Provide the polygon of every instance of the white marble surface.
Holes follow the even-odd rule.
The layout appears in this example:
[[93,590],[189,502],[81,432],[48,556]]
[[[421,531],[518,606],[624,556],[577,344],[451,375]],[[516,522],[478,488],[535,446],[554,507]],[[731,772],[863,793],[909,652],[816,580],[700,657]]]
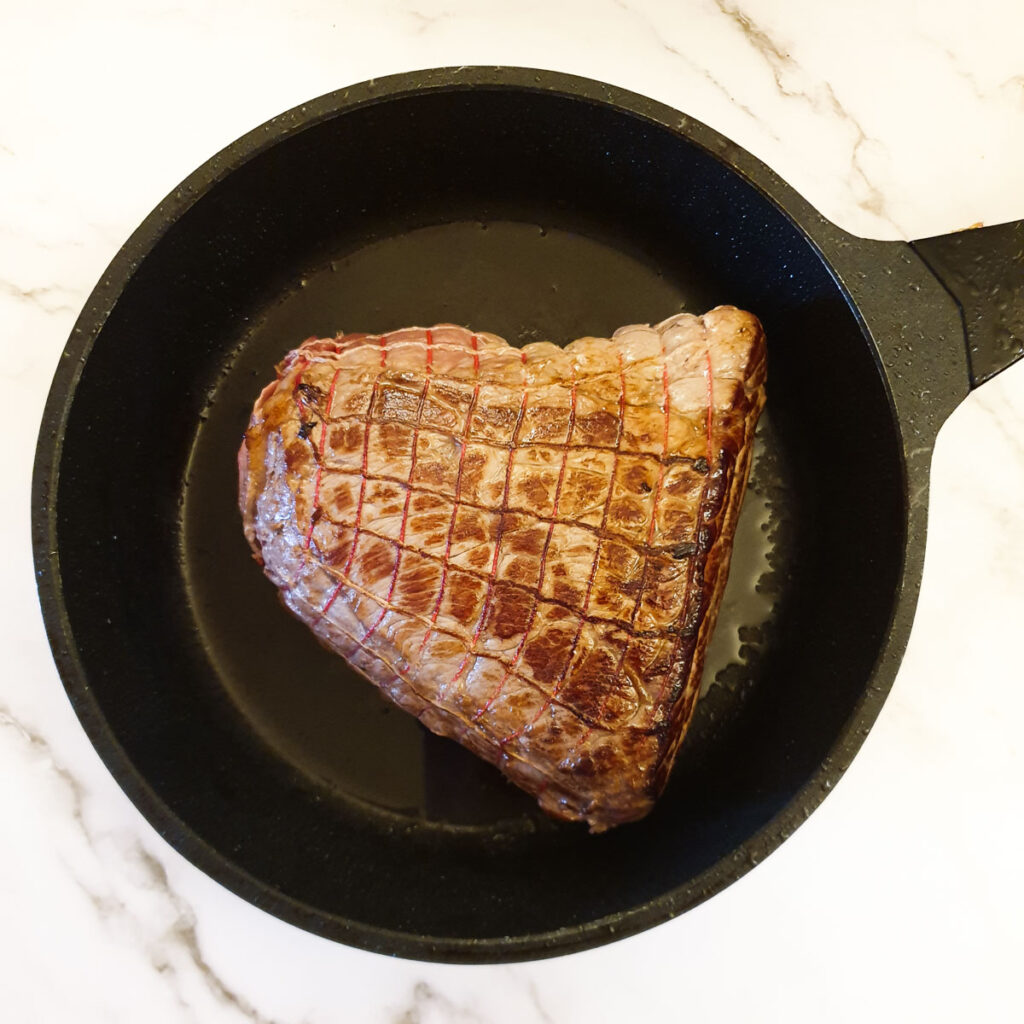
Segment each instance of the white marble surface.
[[388,73],[440,65],[518,63],[604,79],[667,102],[710,124],[761,157],[840,226],[866,236],[908,238],[1024,216],[1024,6],[1016,0],[848,0],[831,4],[801,0],[391,0],[168,2],[39,0],[0,11],[0,404],[7,441],[0,449],[0,534],[6,565],[0,585],[0,1019],[14,1023],[169,1022],[556,1024],[617,1020],[1009,1021],[1023,1016],[1024,876],[1021,872],[1024,562],[1024,364],[973,394],[942,430],[935,455],[929,543],[919,611],[906,659],[880,721],[837,790],[788,843],[733,887],[682,918],[611,946],[542,963],[472,968],[395,961],[330,943],[280,923],[220,888],[167,847],[112,782],[76,722],[50,658],[34,592],[29,531],[29,483],[36,428],[52,372],[80,306],[119,245],[164,194],[221,146],[280,110],[343,85]]

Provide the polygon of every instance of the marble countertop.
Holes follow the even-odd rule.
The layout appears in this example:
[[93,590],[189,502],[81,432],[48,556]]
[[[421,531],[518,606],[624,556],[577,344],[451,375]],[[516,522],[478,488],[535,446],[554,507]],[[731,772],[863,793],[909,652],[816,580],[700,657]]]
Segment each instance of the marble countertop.
[[544,962],[482,968],[398,961],[327,942],[272,918],[219,887],[168,847],[114,784],[76,721],[51,660],[35,595],[29,528],[29,487],[36,432],[49,382],[77,313],[116,250],[157,201],[214,152],[261,121],[306,99],[370,77],[445,64],[518,64],[582,74],[650,95],[707,123],[757,155],[842,228],[875,238],[912,238],[1024,217],[1024,6],[1015,0],[961,2],[760,0],[440,0],[171,3],[41,1],[0,12],[0,390],[8,439],[0,451],[0,536],[7,555],[0,596],[4,659],[0,694],[0,1018],[14,1022],[361,1024],[565,1024],[594,1020],[1003,1021],[1024,1014],[1019,968],[1024,952],[1024,875],[1017,866],[1024,820],[1020,724],[1024,719],[1020,641],[1024,604],[1024,363],[970,395],[940,432],[934,458],[929,536],[919,611],[905,660],[881,717],[849,772],[805,826],[739,883],[677,920],[609,946]]

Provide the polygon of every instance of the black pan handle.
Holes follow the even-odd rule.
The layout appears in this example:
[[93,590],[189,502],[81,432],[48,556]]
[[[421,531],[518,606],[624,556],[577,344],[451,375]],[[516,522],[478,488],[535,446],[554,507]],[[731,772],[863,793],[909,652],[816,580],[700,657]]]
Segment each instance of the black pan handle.
[[959,305],[966,336],[971,387],[977,387],[1024,356],[1024,220],[917,240],[910,244]]

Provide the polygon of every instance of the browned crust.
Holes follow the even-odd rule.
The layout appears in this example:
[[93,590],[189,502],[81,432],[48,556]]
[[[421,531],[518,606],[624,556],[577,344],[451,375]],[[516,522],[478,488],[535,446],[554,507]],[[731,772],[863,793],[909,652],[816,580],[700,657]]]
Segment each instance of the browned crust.
[[736,521],[749,470],[754,428],[764,402],[765,342],[757,318],[732,307],[718,307],[701,318],[679,315],[654,327],[623,328],[610,339],[582,339],[563,350],[544,343],[513,350],[502,339],[449,326],[311,340],[288,355],[258,399],[239,454],[239,501],[247,539],[289,608],[397,704],[494,764],[556,816],[587,821],[595,831],[645,815],[663,787],[694,708],[707,645],[722,598]]

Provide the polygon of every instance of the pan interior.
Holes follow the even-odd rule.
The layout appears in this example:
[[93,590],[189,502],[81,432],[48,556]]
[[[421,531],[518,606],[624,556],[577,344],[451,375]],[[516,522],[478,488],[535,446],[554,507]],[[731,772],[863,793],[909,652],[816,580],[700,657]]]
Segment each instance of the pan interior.
[[[792,801],[853,713],[883,641],[900,574],[904,512],[898,434],[876,365],[854,313],[807,239],[763,194],[679,134],[613,107],[542,92],[493,89],[420,93],[344,112],[278,139],[213,184],[197,172],[202,195],[143,256],[96,340],[70,407],[60,469],[58,547],[68,618],[95,705],[123,753],[101,750],[121,777],[143,778],[170,812],[160,828],[240,892],[313,930],[396,952],[376,928],[435,943],[412,951],[443,956],[444,940],[537,936],[643,908],[668,893],[680,910],[735,875],[734,849]],[[236,505],[235,454],[254,399],[284,353],[308,336],[454,321],[522,343],[543,338],[558,342],[731,302],[759,314],[769,336],[769,402],[759,435],[749,524],[737,547],[734,597],[719,625],[745,644],[720,660],[664,799],[648,820],[600,836],[550,821],[487,766],[388,705],[283,610],[245,545]]]

